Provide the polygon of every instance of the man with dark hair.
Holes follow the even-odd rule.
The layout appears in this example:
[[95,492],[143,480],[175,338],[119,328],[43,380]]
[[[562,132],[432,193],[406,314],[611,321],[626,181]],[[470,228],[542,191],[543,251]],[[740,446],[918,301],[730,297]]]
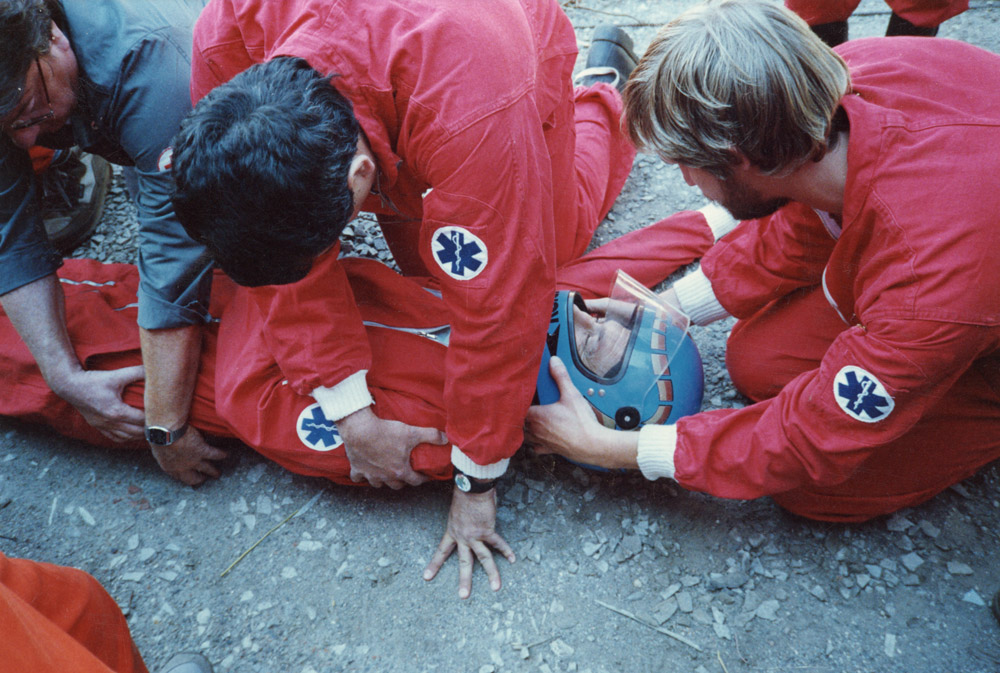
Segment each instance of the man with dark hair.
[[748,499],[767,496],[792,513],[818,520],[861,521],[922,503],[1000,457],[1000,228],[996,227],[1000,204],[1000,55],[957,41],[902,37],[853,40],[832,51],[793,12],[769,0],[704,0],[661,28],[626,86],[626,121],[633,140],[679,168],[686,180],[744,222],[705,255],[699,268],[676,282],[668,292],[697,325],[732,316],[738,318],[727,342],[726,365],[735,386],[755,404],[692,415],[669,427],[647,426],[637,436],[610,432],[573,411],[573,395],[553,407],[536,407],[529,415],[529,430],[541,444],[576,460],[614,467],[640,467],[647,479],[670,477],[686,488],[728,498]]
[[[501,0],[482,7],[457,0],[414,0],[274,3],[261,0],[212,0],[196,24],[191,94],[198,103],[178,140],[176,157],[177,203],[185,224],[237,281],[258,286],[244,291],[263,321],[272,355],[293,389],[316,400],[344,437],[354,479],[397,487],[425,480],[409,464],[409,453],[418,443],[446,441],[438,430],[388,422],[372,404],[366,377],[373,358],[353,295],[336,262],[338,235],[351,216],[361,209],[376,213],[387,242],[403,274],[435,277],[453,320],[451,343],[444,365],[445,428],[455,469],[475,482],[480,493],[455,492],[450,520],[439,554],[457,549],[463,566],[471,567],[472,555],[492,567],[491,543],[513,556],[496,531],[493,486],[522,442],[522,420],[531,400],[550,311],[556,265],[580,256],[630,171],[635,150],[619,130],[620,87],[635,63],[628,35],[614,27],[601,27],[596,33],[582,87],[574,89],[571,77],[577,53],[574,29],[556,0]],[[333,119],[343,130],[333,144],[338,157],[298,151],[329,132],[317,117],[341,114],[315,102],[316,87],[325,79],[351,106],[359,132],[346,120]],[[319,203],[313,194],[331,177],[339,182],[342,199]],[[325,254],[333,271],[292,282]],[[219,217],[217,200],[226,193],[231,214]],[[303,344],[299,326],[307,322],[312,340]],[[491,572],[491,584],[499,589],[499,576]]]
[[[176,220],[170,201],[170,143],[189,107],[191,28],[203,4],[201,0],[91,2],[87,0],[10,0],[0,5],[0,128],[4,132],[0,144],[0,302],[36,359],[48,385],[71,404],[100,432],[119,442],[147,437],[160,464],[170,475],[192,485],[218,473],[212,462],[225,454],[207,444],[196,429],[185,432],[197,365],[202,324],[206,321],[211,262],[201,246],[193,243]],[[142,277],[138,318],[143,340],[143,367],[94,372],[81,364],[80,345],[69,340],[63,313],[63,293],[55,273],[62,261],[43,231],[28,149],[37,145],[54,148],[76,146],[126,167],[135,180],[133,194],[140,223],[139,266]],[[146,374],[145,414],[121,401],[122,388]]]
[[[217,87],[182,126],[175,156],[177,189],[173,202],[179,218],[193,238],[208,244],[217,264],[238,284],[249,287],[290,284],[304,278],[318,254],[336,244],[343,226],[356,215],[353,193],[348,187],[350,167],[359,147],[359,127],[348,101],[302,58],[279,57]],[[240,190],[217,189],[220,184],[243,184]]]

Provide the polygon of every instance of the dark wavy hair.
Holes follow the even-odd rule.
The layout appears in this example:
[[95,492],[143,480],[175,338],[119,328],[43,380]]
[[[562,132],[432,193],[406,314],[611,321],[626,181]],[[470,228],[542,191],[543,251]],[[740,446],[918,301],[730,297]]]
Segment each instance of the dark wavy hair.
[[48,53],[50,47],[51,25],[53,19],[62,19],[62,10],[54,0],[3,0],[0,4],[0,116],[6,116],[20,101],[22,90],[28,70],[35,58]]
[[252,66],[205,96],[184,121],[174,143],[173,172],[175,183],[173,202],[177,216],[192,238],[204,244],[220,268],[237,283],[247,287],[293,283],[308,274],[314,259],[336,242],[353,211],[353,198],[346,179],[357,148],[359,126],[350,103],[331,85],[329,76],[322,75],[301,58],[281,57]]

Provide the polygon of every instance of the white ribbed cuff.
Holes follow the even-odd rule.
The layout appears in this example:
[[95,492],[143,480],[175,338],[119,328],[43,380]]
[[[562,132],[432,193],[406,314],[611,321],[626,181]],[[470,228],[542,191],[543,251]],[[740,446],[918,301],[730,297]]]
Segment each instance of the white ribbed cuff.
[[726,209],[716,203],[712,202],[698,210],[705,218],[716,240],[720,239],[731,231],[739,224],[739,220],[735,219]]
[[729,316],[728,312],[721,305],[716,298],[710,281],[700,268],[677,280],[672,286],[676,294],[681,309],[691,320],[695,325],[704,325]]
[[479,465],[461,451],[457,446],[453,445],[451,455],[451,461],[455,468],[469,476],[479,479],[497,479],[505,473],[511,459],[506,459],[487,465]]
[[676,449],[677,436],[676,425],[645,425],[639,431],[637,461],[640,470],[647,480],[655,480],[659,478],[674,478],[675,472],[674,456]]
[[333,387],[319,387],[312,391],[312,395],[320,405],[325,416],[330,420],[336,422],[357,411],[373,404],[374,401],[368,389],[366,381],[367,370],[361,370],[349,376]]

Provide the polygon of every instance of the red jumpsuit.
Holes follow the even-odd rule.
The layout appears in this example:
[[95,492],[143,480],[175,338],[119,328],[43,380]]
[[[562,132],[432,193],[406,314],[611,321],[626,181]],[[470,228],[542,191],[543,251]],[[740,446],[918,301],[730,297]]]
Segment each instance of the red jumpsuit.
[[[237,288],[219,272],[213,282],[211,314],[217,317],[206,329],[190,423],[209,435],[237,438],[295,473],[326,477],[338,483],[351,484],[349,463],[335,427],[323,415],[313,397],[294,391],[272,350],[270,335],[246,288]],[[444,366],[448,349],[443,346],[444,330],[428,330],[449,325],[446,303],[422,286],[437,286],[434,279],[405,278],[372,259],[346,258],[337,263],[327,257],[318,266],[319,272],[345,276],[357,300],[375,360],[367,379],[380,416],[409,423],[444,428]],[[140,364],[139,335],[135,320],[138,275],[132,265],[102,264],[92,260],[68,259],[59,272],[66,298],[67,325],[79,359],[90,369],[108,369]],[[619,267],[651,287],[675,270],[699,257],[712,245],[713,235],[701,214],[687,211],[619,238],[563,266],[558,275],[559,288],[576,290],[591,298],[608,294]],[[62,434],[102,446],[111,442],[91,427],[75,409],[52,392],[42,378],[32,356],[8,320],[0,316],[0,415],[47,424]],[[451,477],[450,446],[420,445],[411,456],[412,467],[440,480]],[[323,324],[311,320],[298,324],[296,337],[303,345],[312,342],[311,331]],[[140,382],[125,389],[126,403],[142,408],[144,388]],[[290,314],[273,318],[293,323],[298,316],[289,306]],[[145,441],[131,446],[146,450]],[[434,340],[413,331],[437,336]]]
[[[211,0],[196,25],[191,94],[195,100],[253,64],[281,55],[301,56],[320,72],[338,74],[332,82],[349,100],[379,164],[378,195],[369,198],[363,209],[377,214],[393,256],[406,275],[435,277],[452,318],[451,344],[443,370],[447,436],[457,449],[453,456],[465,473],[484,478],[499,476],[522,441],[522,419],[531,401],[558,265],[580,255],[619,192],[631,167],[634,150],[620,131],[621,96],[606,83],[574,91],[570,81],[578,49],[572,26],[556,0],[501,0],[486,7],[458,0],[320,1]],[[373,355],[345,274],[327,259],[318,271],[292,286],[253,289],[247,298],[265,318],[266,340],[289,385],[302,396],[327,387],[352,399],[363,382],[354,375],[371,368]],[[306,322],[315,340],[305,345],[299,337]]]
[[22,559],[9,559],[0,552],[0,670],[21,673],[146,673],[147,669],[132,639],[126,620],[115,601],[94,578],[80,570]]
[[[968,9],[968,0],[885,0],[894,12],[916,26],[927,27],[935,27]],[[785,5],[801,17],[811,26],[847,20],[860,3],[860,0],[785,0]]]
[[[730,339],[726,362],[737,388],[759,402],[743,409],[713,411],[681,419],[676,427],[675,477],[683,487],[741,500],[768,495],[791,511],[816,519],[861,520],[922,502],[1000,457],[1000,256],[1000,190],[995,187],[1000,164],[1000,56],[962,43],[945,39],[877,38],[849,42],[837,48],[850,67],[853,91],[841,101],[851,124],[842,226],[794,202],[769,218],[743,223],[705,255],[701,268],[720,306],[739,319]],[[686,277],[677,285],[682,305],[694,314],[697,310],[684,301]]]

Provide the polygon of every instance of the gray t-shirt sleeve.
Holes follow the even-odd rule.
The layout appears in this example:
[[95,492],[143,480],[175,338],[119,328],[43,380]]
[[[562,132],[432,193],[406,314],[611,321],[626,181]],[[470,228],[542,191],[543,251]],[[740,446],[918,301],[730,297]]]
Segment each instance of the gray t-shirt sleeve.
[[149,330],[203,323],[208,317],[212,262],[204,247],[190,239],[177,219],[172,206],[171,144],[182,120],[191,109],[189,88],[190,54],[183,42],[166,29],[148,36],[133,47],[122,64],[122,83],[118,97],[119,105],[115,115],[119,121],[117,133],[121,146],[135,163],[138,191],[132,195],[138,209],[139,227],[139,256],[138,265],[140,276],[138,325]]
[[35,178],[27,153],[17,148],[5,137],[0,137],[0,223],[0,296],[55,272],[62,263],[62,258],[49,242],[43,227],[37,201]]

